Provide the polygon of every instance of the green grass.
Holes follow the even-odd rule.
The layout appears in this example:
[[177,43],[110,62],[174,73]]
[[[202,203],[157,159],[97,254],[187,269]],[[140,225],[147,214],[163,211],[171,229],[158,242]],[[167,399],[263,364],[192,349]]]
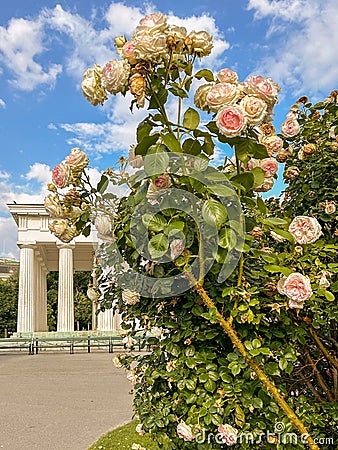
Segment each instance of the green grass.
[[118,428],[108,433],[102,437],[87,450],[131,450],[133,442],[142,446],[148,450],[154,450],[155,446],[153,442],[150,437],[146,435],[141,437],[135,430],[136,426],[139,422],[135,420],[126,425]]

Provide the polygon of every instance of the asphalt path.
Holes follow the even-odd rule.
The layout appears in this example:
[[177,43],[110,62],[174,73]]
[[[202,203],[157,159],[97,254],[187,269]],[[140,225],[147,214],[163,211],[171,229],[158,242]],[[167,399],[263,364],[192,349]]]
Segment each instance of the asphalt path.
[[129,393],[131,386],[127,380],[123,369],[116,369],[112,363],[112,354],[95,352],[90,354],[42,353],[36,355],[0,353],[0,449],[9,450],[85,450],[101,436],[110,430],[131,420],[132,416],[132,397]]

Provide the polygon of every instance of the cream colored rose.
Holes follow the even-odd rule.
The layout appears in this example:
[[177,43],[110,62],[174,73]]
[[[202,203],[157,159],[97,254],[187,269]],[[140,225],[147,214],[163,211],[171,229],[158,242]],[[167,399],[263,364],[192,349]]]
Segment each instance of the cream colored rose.
[[136,429],[135,429],[137,433],[141,436],[144,436],[145,434],[145,430],[144,432],[142,424],[138,424],[136,427]]
[[177,258],[182,253],[184,249],[184,245],[182,240],[180,239],[175,239],[171,242],[170,247],[170,251],[172,261],[173,260]]
[[210,111],[209,106],[206,100],[207,95],[211,89],[214,85],[213,83],[209,83],[199,86],[197,89],[194,96],[194,102],[195,106],[203,111],[207,111],[208,112]]
[[300,129],[300,126],[298,122],[295,118],[288,118],[281,126],[281,132],[284,138],[291,138],[295,136],[299,133]]
[[126,42],[122,49],[122,51],[123,57],[127,59],[127,61],[131,64],[136,64],[137,60],[137,56],[136,45],[133,41],[129,41],[127,42]]
[[326,288],[330,287],[330,281],[327,279],[328,273],[330,277],[330,275],[329,272],[323,272],[319,281],[319,287],[326,289]]
[[131,348],[138,342],[135,339],[130,336],[125,336],[122,340],[122,342],[127,349]]
[[273,136],[269,136],[264,139],[261,143],[265,146],[270,157],[271,156],[277,153],[282,150],[283,146],[283,141],[279,136],[275,135]]
[[49,213],[52,218],[63,218],[64,213],[64,209],[60,203],[59,195],[55,194],[55,195],[50,194],[45,197],[45,199],[44,204],[45,208]]
[[123,367],[122,366],[121,359],[121,355],[117,355],[112,358],[112,359],[114,367],[119,368]]
[[216,76],[218,81],[220,82],[235,83],[238,81],[238,77],[237,73],[232,70],[228,68],[224,68],[219,71]]
[[128,381],[133,385],[131,386],[135,386],[135,385],[137,382],[137,378],[136,374],[134,370],[132,370],[127,373],[127,377]]
[[109,92],[114,95],[120,92],[126,92],[128,85],[128,80],[130,72],[130,67],[129,63],[125,60],[115,60],[110,61],[104,66],[102,76],[102,86]]
[[63,242],[67,243],[71,241],[74,237],[78,235],[79,233],[76,228],[72,223],[65,219],[57,219],[59,220],[55,220],[49,224],[49,230],[59,239]]
[[98,214],[95,219],[94,225],[98,233],[98,238],[104,240],[108,238],[110,239],[112,236],[112,226],[110,217],[106,214]]
[[72,172],[82,172],[84,168],[88,167],[89,162],[89,158],[88,160],[86,153],[84,152],[79,148],[74,148],[70,150],[70,154],[65,158],[66,163],[71,167]]
[[123,302],[129,305],[133,305],[137,304],[140,300],[140,294],[137,292],[127,289],[126,289],[122,291],[122,298]]
[[159,62],[164,56],[168,54],[167,42],[167,38],[166,34],[160,33],[153,34],[147,31],[137,32],[133,37],[133,41],[135,44],[135,54],[137,59],[140,59],[153,62]]
[[239,99],[240,92],[235,84],[227,83],[218,83],[212,87],[208,92],[206,96],[206,101],[211,111],[216,112],[223,106],[227,104],[234,103]]
[[134,168],[139,168],[143,167],[144,163],[143,157],[139,155],[135,155],[135,146],[131,145],[133,146],[130,146],[128,158],[128,163]]
[[309,244],[313,243],[318,240],[322,233],[322,229],[319,223],[316,218],[307,216],[296,216],[292,221],[289,227],[289,231],[292,235],[296,243],[301,244]]
[[200,57],[206,56],[210,54],[213,47],[212,36],[205,31],[192,31],[186,38],[185,43],[189,49],[190,53],[196,53]]
[[153,34],[161,32],[162,33],[166,32],[168,28],[167,19],[166,15],[162,13],[155,13],[148,15],[141,19],[137,27],[136,28],[136,32],[141,32],[146,31]]
[[187,442],[189,442],[193,441],[195,437],[190,426],[188,425],[183,421],[182,421],[178,424],[177,429],[177,433],[179,437],[180,438]]
[[166,33],[168,37],[167,38],[167,42],[168,46],[174,48],[174,49],[176,53],[181,51],[185,41],[187,35],[187,31],[185,27],[181,27],[173,25],[170,25]]
[[257,125],[263,123],[266,117],[267,113],[267,103],[260,98],[256,97],[252,95],[246,95],[239,103],[246,115],[248,125]]
[[108,98],[106,92],[102,86],[101,78],[102,76],[102,67],[96,64],[93,67],[86,70],[83,75],[83,80],[81,84],[82,92],[83,94],[92,105],[96,106],[99,104],[103,104],[106,99]]
[[334,214],[336,211],[336,205],[334,201],[326,201],[325,204],[325,213],[328,214]]
[[255,192],[267,192],[272,189],[272,188],[274,184],[274,178],[272,177],[266,177],[261,185],[260,185],[255,188],[254,189]]

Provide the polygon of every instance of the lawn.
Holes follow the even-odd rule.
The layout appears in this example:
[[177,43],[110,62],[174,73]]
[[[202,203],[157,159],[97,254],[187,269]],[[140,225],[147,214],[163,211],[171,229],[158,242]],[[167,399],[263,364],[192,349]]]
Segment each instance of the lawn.
[[118,428],[108,433],[102,437],[87,450],[131,450],[134,443],[138,444],[143,447],[147,450],[155,450],[155,446],[153,442],[149,436],[140,436],[135,430],[136,426],[139,422],[135,420],[126,425]]

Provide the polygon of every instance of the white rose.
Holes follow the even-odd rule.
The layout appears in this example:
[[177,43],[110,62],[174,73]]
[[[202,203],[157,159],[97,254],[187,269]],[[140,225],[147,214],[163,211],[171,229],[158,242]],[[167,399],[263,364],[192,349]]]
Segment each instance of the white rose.
[[242,108],[245,112],[247,119],[248,125],[257,125],[261,123],[265,120],[267,113],[267,103],[263,100],[252,95],[246,95],[239,103]]

